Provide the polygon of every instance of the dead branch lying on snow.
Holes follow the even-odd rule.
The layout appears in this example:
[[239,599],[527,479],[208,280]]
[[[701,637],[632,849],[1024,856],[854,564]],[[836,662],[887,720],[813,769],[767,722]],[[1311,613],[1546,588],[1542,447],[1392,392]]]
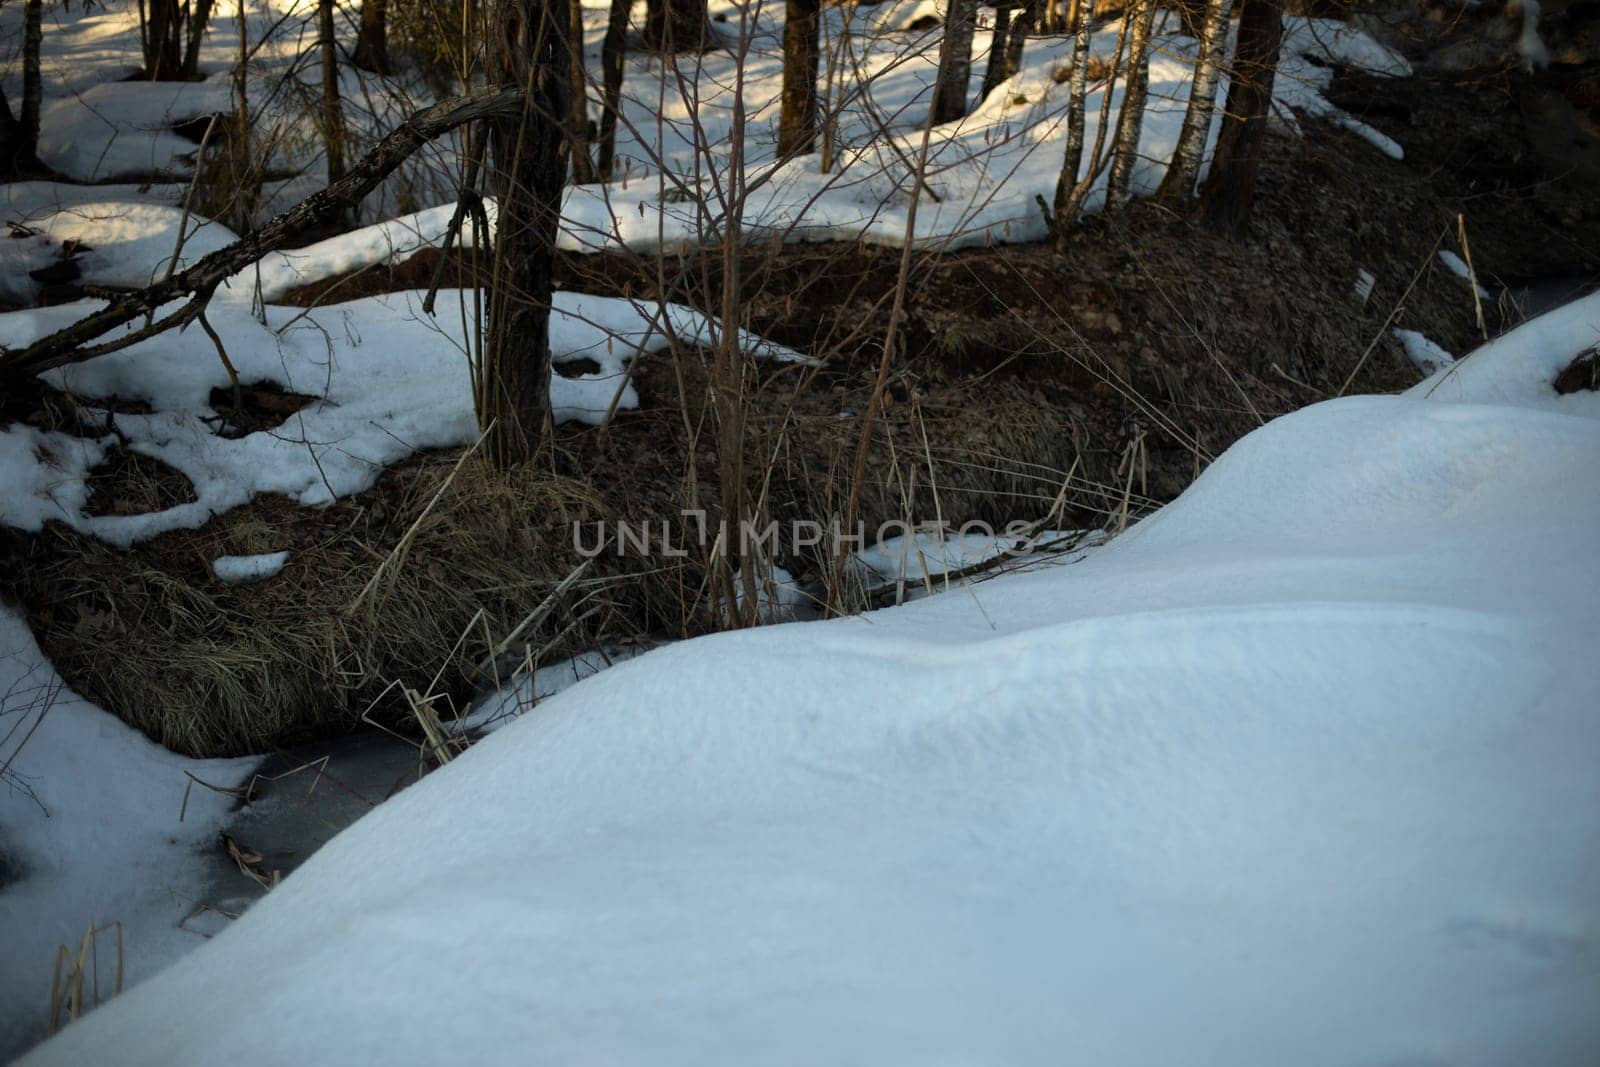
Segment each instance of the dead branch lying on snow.
[[[288,244],[296,235],[353,207],[424,144],[457,127],[476,120],[521,113],[523,90],[513,87],[476,92],[444,101],[414,114],[382,140],[342,178],[271,220],[255,233],[203,257],[191,267],[149,287],[115,298],[107,307],[22,349],[0,351],[0,380],[15,381],[58,367],[95,358],[200,318],[218,285],[265,255]],[[119,338],[97,344],[91,342],[183,296],[190,298],[181,308]]]

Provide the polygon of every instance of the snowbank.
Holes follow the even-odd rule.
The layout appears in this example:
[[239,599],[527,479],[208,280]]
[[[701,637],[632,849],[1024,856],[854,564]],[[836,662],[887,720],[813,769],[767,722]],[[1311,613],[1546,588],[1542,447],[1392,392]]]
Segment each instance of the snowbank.
[[967,1063],[1170,1064],[1589,1064],[1599,1043],[1600,676],[1591,668],[1600,597],[1593,533],[1600,528],[1600,394],[1554,397],[1549,376],[1600,328],[1596,297],[1482,348],[1410,395],[1335,400],[1274,421],[1235,445],[1178,501],[1079,563],[1020,574],[868,617],[735,633],[667,646],[581,683],[508,726],[343,833],[222,935],[42,1046],[25,1063],[216,1063],[248,1044],[256,1062]]

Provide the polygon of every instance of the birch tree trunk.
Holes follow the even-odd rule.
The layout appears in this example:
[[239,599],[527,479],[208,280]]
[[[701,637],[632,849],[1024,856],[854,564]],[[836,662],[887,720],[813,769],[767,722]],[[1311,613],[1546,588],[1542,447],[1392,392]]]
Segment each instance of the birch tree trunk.
[[486,450],[492,462],[503,467],[525,462],[536,454],[549,416],[549,330],[554,258],[562,193],[567,171],[561,122],[569,112],[567,74],[569,68],[568,5],[562,0],[499,0],[488,75],[503,87],[527,90],[517,115],[489,121],[487,130],[493,161],[489,180],[500,205],[493,264],[488,290],[488,319],[482,361],[475,386],[479,424],[487,431]]
[[1211,123],[1220,71],[1220,58],[1225,46],[1229,0],[1207,0],[1198,28],[1198,54],[1184,121],[1171,163],[1157,194],[1158,200],[1174,205],[1188,200],[1193,192]]
[[1063,167],[1054,195],[1052,224],[1059,234],[1074,227],[1083,195],[1079,190],[1079,175],[1082,165],[1086,125],[1087,79],[1090,39],[1088,17],[1082,17],[1082,5],[1074,28],[1075,35],[1069,98],[1068,133]]
[[1202,212],[1208,223],[1221,232],[1236,235],[1244,231],[1250,214],[1270,110],[1275,76],[1283,33],[1282,13],[1277,0],[1243,0],[1240,11],[1239,39],[1230,68],[1230,82],[1223,121],[1214,158],[1201,195]]
[[945,29],[940,52],[940,60],[932,107],[932,123],[939,124],[954,121],[967,113],[968,90],[971,73],[971,53],[976,24],[977,0],[949,0]]
[[784,57],[778,151],[780,156],[808,153],[814,150],[817,127],[817,83],[819,60],[819,0],[786,0],[786,18],[783,41]]
[[1137,7],[1126,15],[1133,23],[1132,39],[1125,82],[1123,101],[1119,115],[1108,184],[1105,210],[1109,215],[1124,210],[1130,196],[1131,177],[1136,163],[1148,86],[1148,59],[1149,43],[1156,6],[1155,0],[1137,0]]

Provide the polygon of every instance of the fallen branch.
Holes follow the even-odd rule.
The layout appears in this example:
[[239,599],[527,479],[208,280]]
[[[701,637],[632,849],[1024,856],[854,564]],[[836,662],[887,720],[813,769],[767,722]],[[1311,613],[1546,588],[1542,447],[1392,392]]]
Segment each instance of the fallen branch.
[[[286,246],[298,235],[353,208],[420,147],[452,129],[480,119],[521,114],[523,90],[514,87],[482,91],[447,100],[416,113],[378,143],[347,175],[275,218],[253,234],[208,255],[190,267],[146,288],[114,298],[107,307],[26,347],[0,352],[0,379],[15,380],[112,352],[197,319],[219,285],[268,253]],[[181,298],[190,298],[182,309],[115,340],[90,344],[116,329]]]

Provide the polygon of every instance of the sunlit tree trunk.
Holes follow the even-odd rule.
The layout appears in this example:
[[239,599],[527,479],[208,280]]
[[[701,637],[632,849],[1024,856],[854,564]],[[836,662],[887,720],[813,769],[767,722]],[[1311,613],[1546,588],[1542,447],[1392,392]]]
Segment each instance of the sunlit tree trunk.
[[600,140],[598,166],[600,178],[610,181],[614,168],[616,131],[621,100],[621,92],[624,78],[625,38],[632,6],[631,0],[611,0],[607,29],[602,45],[601,58],[603,85],[603,108],[599,131]]
[[358,36],[353,61],[357,67],[377,74],[388,74],[392,72],[391,61],[388,49],[387,28],[388,0],[362,0]]
[[1229,0],[1207,0],[1198,27],[1198,51],[1190,95],[1183,124],[1171,164],[1158,192],[1158,198],[1167,203],[1177,203],[1188,199],[1192,194],[1211,124],[1220,70],[1220,58],[1225,45]]
[[1079,176],[1082,166],[1086,125],[1087,75],[1090,41],[1088,17],[1079,17],[1074,27],[1075,37],[1070,82],[1068,125],[1064,163],[1056,188],[1052,207],[1054,226],[1059,233],[1074,227],[1081,204],[1082,194],[1079,188]]
[[782,156],[811,152],[814,148],[817,128],[817,80],[820,55],[819,40],[819,0],[787,0],[784,36],[784,58],[778,152]]
[[569,113],[567,76],[569,71],[568,6],[563,0],[498,0],[488,75],[501,85],[522,87],[528,94],[519,116],[489,122],[488,134],[493,163],[489,179],[499,207],[493,267],[488,288],[488,317],[483,356],[476,385],[478,418],[487,431],[486,448],[491,461],[503,467],[531,460],[539,446],[549,417],[549,331],[554,259],[562,192],[567,172],[563,118]]
[[1238,41],[1230,68],[1230,84],[1216,151],[1201,195],[1203,215],[1212,226],[1225,233],[1236,234],[1243,232],[1250,214],[1271,105],[1274,82],[1283,32],[1282,13],[1277,0],[1242,0]]

